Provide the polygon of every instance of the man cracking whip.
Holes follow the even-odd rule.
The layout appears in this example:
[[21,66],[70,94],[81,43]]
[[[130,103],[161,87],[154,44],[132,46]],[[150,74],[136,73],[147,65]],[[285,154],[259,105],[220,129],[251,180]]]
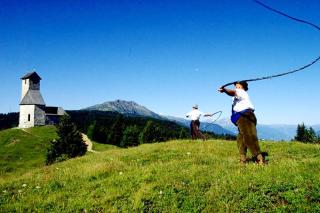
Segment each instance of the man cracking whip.
[[245,164],[247,160],[246,157],[247,149],[249,149],[258,164],[264,164],[265,160],[260,150],[260,146],[259,146],[256,127],[257,121],[256,117],[254,113],[254,107],[250,100],[248,93],[247,94],[248,88],[248,83],[245,81],[239,81],[234,83],[235,87],[234,90],[222,87],[217,90],[222,93],[226,93],[228,95],[233,97],[232,111],[231,120],[238,128],[237,143],[240,155],[240,163]]
[[213,114],[206,113],[202,113],[202,112],[198,110],[198,105],[196,104],[194,105],[193,105],[192,109],[188,114],[187,112],[186,117],[191,119],[190,127],[192,139],[194,140],[200,138],[204,141],[206,140],[205,136],[201,133],[200,128],[200,119],[201,115],[206,116],[212,116]]

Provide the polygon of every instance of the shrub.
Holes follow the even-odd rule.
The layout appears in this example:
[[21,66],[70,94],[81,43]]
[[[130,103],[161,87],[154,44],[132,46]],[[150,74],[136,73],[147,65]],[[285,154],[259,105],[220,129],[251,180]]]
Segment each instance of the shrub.
[[78,131],[74,123],[72,123],[69,116],[67,115],[66,115],[61,118],[59,125],[57,127],[57,133],[59,137],[57,140],[55,140],[51,141],[50,147],[48,149],[46,157],[46,164],[53,164],[51,163],[62,161],[66,159],[84,155],[85,154],[87,150],[87,146],[82,139],[81,133]]

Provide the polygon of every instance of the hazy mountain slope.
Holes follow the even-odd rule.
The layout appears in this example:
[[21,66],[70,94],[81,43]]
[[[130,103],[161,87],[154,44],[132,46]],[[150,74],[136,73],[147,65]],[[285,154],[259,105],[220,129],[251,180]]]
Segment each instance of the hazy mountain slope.
[[[211,123],[201,122],[200,127],[201,130],[204,131],[212,132],[216,134],[227,134],[234,135],[235,133],[226,129],[215,123]],[[190,120],[185,119],[177,117],[171,116],[165,116],[167,119],[178,123],[178,124],[182,125],[186,127],[190,127]]]
[[[296,131],[297,125],[290,125],[280,124],[272,125],[258,124],[257,126],[257,130],[259,139],[270,140],[280,141],[281,140],[286,140],[288,141],[294,138]],[[237,127],[233,124],[231,122],[229,118],[223,118],[225,119],[218,120],[217,123],[218,124],[224,128],[232,132],[237,133]]]

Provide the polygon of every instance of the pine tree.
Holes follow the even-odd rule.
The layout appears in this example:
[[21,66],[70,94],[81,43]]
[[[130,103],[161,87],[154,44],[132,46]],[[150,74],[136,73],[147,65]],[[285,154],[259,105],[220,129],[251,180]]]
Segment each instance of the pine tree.
[[83,155],[85,154],[87,150],[87,146],[82,139],[82,135],[81,134],[77,129],[77,128],[74,123],[72,123],[70,118],[68,115],[64,115],[61,119],[59,124],[57,127],[57,133],[59,137],[57,140],[55,140],[51,141],[51,145],[48,150],[47,152],[46,161],[47,164],[52,164],[52,163]]
[[311,126],[308,131],[307,129],[306,140],[306,142],[309,143],[316,143],[317,141],[317,136],[315,131]]
[[161,141],[165,141],[164,140],[161,129],[152,121],[150,119],[146,124],[146,125],[141,133],[140,132],[139,138],[140,144],[145,143],[152,143]]
[[94,136],[96,129],[96,121],[95,121],[88,127],[87,134],[88,138],[91,138],[89,139],[94,140]]
[[114,123],[111,128],[110,133],[108,136],[108,140],[107,143],[119,146],[120,145],[123,134],[123,132],[125,128],[125,122],[123,118],[123,115],[119,115]]
[[139,136],[140,132],[139,128],[135,125],[133,126],[128,126],[123,133],[123,136],[120,145],[122,147],[136,146],[139,145]]
[[317,137],[316,133],[312,127],[311,126],[308,130],[305,126],[303,122],[301,125],[298,125],[297,130],[297,134],[294,139],[300,142],[307,143],[317,143],[318,138]]
[[185,128],[181,128],[179,135],[179,139],[185,139],[190,137],[189,133],[187,132]]
[[295,140],[302,142],[305,140],[306,129],[304,123],[300,124],[302,125],[298,124],[298,125],[296,133]]

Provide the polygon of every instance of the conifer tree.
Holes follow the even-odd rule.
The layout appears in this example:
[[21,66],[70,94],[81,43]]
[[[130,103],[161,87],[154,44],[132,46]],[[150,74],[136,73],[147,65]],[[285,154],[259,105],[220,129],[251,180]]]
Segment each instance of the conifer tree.
[[110,133],[108,136],[108,143],[111,144],[119,146],[120,145],[123,134],[123,132],[125,128],[125,122],[123,118],[123,115],[119,115],[114,123],[111,128]]
[[94,136],[96,129],[96,121],[95,121],[88,127],[87,134],[88,138],[91,138],[89,139],[94,140]]
[[61,119],[59,124],[57,127],[57,133],[59,137],[57,140],[55,140],[51,141],[51,145],[48,149],[46,159],[46,163],[49,164],[60,161],[65,160],[69,158],[73,158],[79,156],[81,156],[85,154],[87,150],[87,146],[82,139],[82,135],[81,134],[77,129],[77,128],[74,123],[72,123],[70,118],[68,115],[64,115]]
[[188,132],[187,132],[185,128],[181,128],[179,135],[179,139],[185,139],[190,137]]
[[298,125],[296,133],[295,140],[302,142],[303,142],[305,138],[306,130],[304,123],[300,124],[302,125],[298,124]]
[[294,139],[300,142],[307,143],[317,143],[318,139],[315,131],[311,126],[308,130],[305,126],[303,122],[301,125],[298,125],[297,130],[297,134]]
[[163,138],[161,130],[153,121],[149,120],[146,124],[146,125],[143,130],[140,134],[139,136],[139,140],[141,144],[144,143],[151,143],[156,142],[163,141]]
[[120,145],[122,147],[136,146],[139,145],[139,136],[140,132],[139,128],[135,125],[131,126],[128,126],[123,133],[123,136]]

